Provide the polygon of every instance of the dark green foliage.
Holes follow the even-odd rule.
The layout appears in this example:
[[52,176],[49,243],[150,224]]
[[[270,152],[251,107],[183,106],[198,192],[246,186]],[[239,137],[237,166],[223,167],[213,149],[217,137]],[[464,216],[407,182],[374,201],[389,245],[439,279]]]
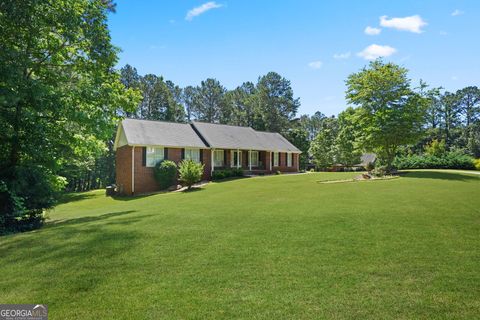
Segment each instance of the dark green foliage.
[[179,165],[179,180],[185,184],[191,190],[192,185],[200,181],[204,170],[204,165],[191,160],[183,160]]
[[[106,150],[105,142],[111,137],[118,120],[128,111],[132,110],[137,103],[139,96],[135,90],[127,89],[120,81],[119,74],[113,69],[117,61],[118,49],[111,44],[107,21],[107,17],[114,7],[110,1],[68,0],[44,1],[19,1],[7,0],[0,2],[0,125],[2,131],[0,142],[0,180],[4,181],[3,196],[8,204],[4,206],[1,219],[10,226],[14,221],[26,221],[25,225],[32,227],[40,225],[42,212],[53,205],[57,175],[61,173],[71,177],[84,170],[91,170],[96,161]],[[24,228],[11,227],[17,230]]]
[[305,169],[308,161],[308,152],[310,145],[308,138],[308,133],[306,129],[298,125],[295,126],[295,127],[289,130],[286,134],[286,138],[302,152],[299,156],[299,165],[300,169]]
[[213,171],[212,176],[212,180],[219,180],[234,177],[242,177],[243,175],[243,170],[240,168],[233,168],[229,169],[225,169],[217,170]]
[[397,169],[458,169],[475,170],[474,159],[470,156],[462,153],[456,152],[447,152],[444,156],[424,155],[417,155],[401,156],[396,158],[393,164]]
[[6,181],[0,181],[0,234],[21,231],[31,230],[40,226],[44,219],[43,214],[43,210],[53,207],[66,183],[65,179],[56,176],[43,167],[32,165],[27,166],[18,166],[14,168],[9,168],[7,172],[2,172],[2,176],[7,177]]
[[154,174],[155,178],[159,185],[161,189],[166,189],[174,184],[177,173],[177,165],[172,161],[168,160],[164,160],[156,164],[154,168]]

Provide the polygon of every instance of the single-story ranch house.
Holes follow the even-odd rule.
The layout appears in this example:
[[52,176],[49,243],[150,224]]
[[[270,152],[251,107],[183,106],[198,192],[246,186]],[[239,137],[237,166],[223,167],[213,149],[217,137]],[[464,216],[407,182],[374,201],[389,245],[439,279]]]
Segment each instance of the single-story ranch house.
[[300,151],[279,133],[257,131],[250,127],[244,127],[198,122],[193,122],[188,124],[157,121],[126,119],[119,124],[116,136],[114,148],[116,152],[116,182],[119,193],[127,195],[146,193],[158,190],[158,185],[155,180],[152,168],[160,161],[167,159],[178,163],[184,159],[190,159],[204,164],[204,170],[203,179],[209,179],[215,169],[241,168],[248,174],[260,174],[276,172],[297,172],[299,168],[299,157]]

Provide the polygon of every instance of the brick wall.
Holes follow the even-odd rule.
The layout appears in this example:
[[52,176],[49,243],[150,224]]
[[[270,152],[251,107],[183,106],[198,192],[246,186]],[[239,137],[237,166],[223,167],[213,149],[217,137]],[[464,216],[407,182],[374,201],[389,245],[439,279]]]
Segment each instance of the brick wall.
[[[143,165],[143,147],[135,147],[134,156],[135,161],[134,170],[135,183],[134,186],[134,193],[139,194],[153,192],[159,190],[159,186],[154,177],[154,171],[153,167],[148,167]],[[128,146],[124,146],[117,149],[116,154],[116,181],[117,187],[120,193],[126,195],[132,195],[132,185],[131,181],[132,173],[132,147]],[[204,166],[204,172],[202,179],[208,180],[210,177],[211,159],[210,150],[204,149],[202,155]],[[173,161],[178,164],[182,159],[182,148],[168,148],[167,154],[167,159]]]
[[131,153],[132,147],[128,146],[122,146],[116,150],[116,167],[115,165],[116,173],[116,183],[118,190],[121,194],[130,195],[131,193],[131,159],[132,158]]
[[[297,172],[297,165],[299,157],[299,153],[293,153],[292,156],[292,166],[290,167],[287,166],[287,153],[284,153],[280,152],[279,155],[279,161],[278,166],[273,166],[273,161],[272,164],[272,170],[273,172],[277,171],[284,172]],[[272,159],[273,157],[273,152],[272,154]]]

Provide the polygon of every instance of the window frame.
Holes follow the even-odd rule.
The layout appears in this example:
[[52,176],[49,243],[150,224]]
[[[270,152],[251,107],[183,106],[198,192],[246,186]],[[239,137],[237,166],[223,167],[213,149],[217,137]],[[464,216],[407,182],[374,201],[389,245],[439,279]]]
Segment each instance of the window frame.
[[[197,163],[201,163],[202,162],[200,149],[198,148],[184,148],[184,160],[191,160]],[[198,160],[192,158],[192,152],[194,152],[194,151],[198,153]]]
[[[214,167],[224,167],[225,165],[225,150],[221,149],[215,149],[213,152],[213,159]],[[217,153],[220,154],[221,154],[221,158],[220,164],[221,162],[220,166],[218,161],[217,163]]]
[[232,168],[236,168],[237,167],[237,163],[235,161],[235,154],[237,154],[237,158],[239,159],[239,168],[243,167],[242,166],[242,151],[240,150],[231,150],[230,155],[231,153],[230,160],[230,165]]
[[293,165],[293,154],[290,152],[288,152],[287,155],[287,167],[292,167]]
[[279,165],[279,152],[273,152],[273,165],[274,167],[278,167]]
[[[250,165],[252,166],[250,167],[258,167],[259,165],[259,151],[253,150],[248,151],[250,152],[249,157],[249,161],[251,161]],[[256,163],[253,162],[253,154],[256,154]]]
[[154,167],[160,162],[164,160],[165,160],[165,148],[163,147],[148,147],[147,145],[145,155],[146,158],[145,161],[145,166],[153,168]]

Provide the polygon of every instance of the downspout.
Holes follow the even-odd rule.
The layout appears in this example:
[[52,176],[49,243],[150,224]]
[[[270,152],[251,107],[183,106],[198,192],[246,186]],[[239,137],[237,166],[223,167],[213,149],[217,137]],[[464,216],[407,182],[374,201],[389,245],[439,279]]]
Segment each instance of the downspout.
[[134,164],[135,159],[134,154],[135,146],[133,146],[132,149],[132,167],[131,172],[132,180],[131,189],[132,195],[134,194],[135,190],[135,185],[134,181],[135,177],[134,172]]

